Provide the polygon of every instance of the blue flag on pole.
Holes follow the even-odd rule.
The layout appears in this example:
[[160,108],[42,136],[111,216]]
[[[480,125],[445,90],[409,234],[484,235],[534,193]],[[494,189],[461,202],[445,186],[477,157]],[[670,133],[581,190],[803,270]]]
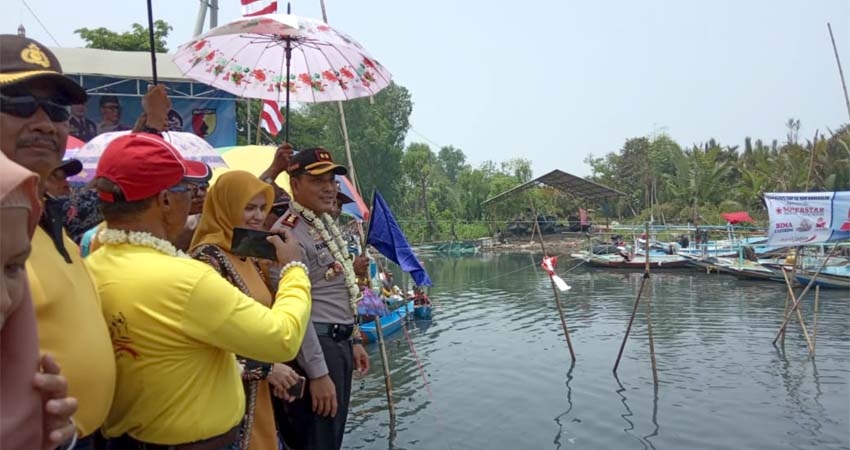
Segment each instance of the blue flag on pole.
[[377,249],[380,253],[399,265],[404,272],[409,272],[418,286],[432,286],[431,280],[410,246],[382,196],[376,190],[373,199],[373,208],[370,220],[367,243]]

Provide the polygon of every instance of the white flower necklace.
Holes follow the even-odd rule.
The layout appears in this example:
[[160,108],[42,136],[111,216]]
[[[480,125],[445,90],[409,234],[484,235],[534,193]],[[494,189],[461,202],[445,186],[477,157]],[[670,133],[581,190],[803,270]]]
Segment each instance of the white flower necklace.
[[334,220],[329,214],[324,213],[317,217],[315,213],[301,205],[295,201],[291,199],[290,206],[305,218],[309,225],[316,229],[321,237],[327,244],[330,251],[336,262],[342,266],[346,285],[349,292],[349,299],[351,308],[354,315],[357,316],[357,303],[362,298],[362,294],[357,284],[352,261],[343,252],[347,247],[341,233]]
[[106,228],[98,233],[98,239],[101,243],[110,245],[127,244],[148,247],[170,256],[189,258],[183,251],[177,249],[173,244],[166,240],[157,237],[148,232],[132,231],[128,232],[124,230]]

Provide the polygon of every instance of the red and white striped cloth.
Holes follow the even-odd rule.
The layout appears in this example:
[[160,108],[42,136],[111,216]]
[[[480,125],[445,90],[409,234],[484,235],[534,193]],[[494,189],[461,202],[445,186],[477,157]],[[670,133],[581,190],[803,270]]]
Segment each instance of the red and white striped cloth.
[[[264,100],[261,115],[261,122],[260,126],[267,131],[273,136],[276,136],[282,128],[285,119],[277,103],[269,100]],[[278,4],[277,0],[241,0],[242,12],[243,17],[248,17],[276,13],[278,9]]]
[[263,100],[263,108],[261,114],[261,121],[260,126],[267,131],[273,136],[276,136],[282,128],[285,119],[281,111],[279,106],[276,102],[268,100]]
[[278,8],[278,4],[277,0],[240,0],[242,7],[242,17],[248,17],[266,14],[272,14],[277,12]]

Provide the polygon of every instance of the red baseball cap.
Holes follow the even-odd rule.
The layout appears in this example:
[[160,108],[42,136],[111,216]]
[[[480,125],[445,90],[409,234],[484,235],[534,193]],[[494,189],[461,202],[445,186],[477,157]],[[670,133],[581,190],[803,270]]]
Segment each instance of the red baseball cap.
[[[96,176],[108,179],[121,189],[124,200],[129,202],[141,200],[154,196],[161,191],[175,186],[182,181],[195,182],[204,182],[210,179],[211,173],[209,167],[202,162],[185,160],[177,149],[158,135],[147,133],[132,133],[115,139],[109,143],[98,162]],[[99,196],[105,202],[115,202],[114,194],[100,191]]]

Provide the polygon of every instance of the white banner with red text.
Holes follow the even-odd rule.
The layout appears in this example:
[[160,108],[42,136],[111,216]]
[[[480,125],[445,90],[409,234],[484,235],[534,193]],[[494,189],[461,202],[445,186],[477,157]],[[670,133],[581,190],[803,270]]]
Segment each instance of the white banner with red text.
[[770,220],[768,246],[793,246],[832,242],[850,239],[850,191],[837,192],[777,193],[765,193],[765,200]]

